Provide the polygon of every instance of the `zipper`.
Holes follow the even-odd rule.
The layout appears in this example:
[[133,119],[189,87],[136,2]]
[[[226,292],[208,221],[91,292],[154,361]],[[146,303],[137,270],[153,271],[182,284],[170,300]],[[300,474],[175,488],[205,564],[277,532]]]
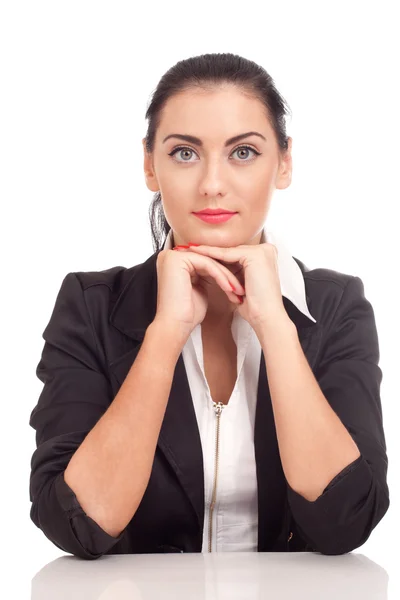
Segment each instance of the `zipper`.
[[216,495],[217,481],[218,469],[219,447],[219,442],[220,420],[221,415],[222,411],[225,406],[223,403],[219,402],[217,403],[213,402],[213,406],[216,414],[216,427],[215,450],[215,457],[214,480],[213,487],[212,500],[210,505],[209,518],[209,552],[212,552],[212,521],[213,511],[215,506],[216,500]]

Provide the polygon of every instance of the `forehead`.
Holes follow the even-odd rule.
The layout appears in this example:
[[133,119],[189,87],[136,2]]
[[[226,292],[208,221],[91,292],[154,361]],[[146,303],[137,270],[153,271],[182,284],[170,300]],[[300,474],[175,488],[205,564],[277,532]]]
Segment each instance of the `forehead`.
[[236,86],[227,86],[212,90],[188,90],[175,95],[168,99],[163,109],[160,122],[158,136],[160,140],[170,133],[186,133],[197,135],[205,140],[221,136],[225,138],[247,131],[256,130],[267,134],[272,130],[267,118],[265,105],[258,99],[243,93]]

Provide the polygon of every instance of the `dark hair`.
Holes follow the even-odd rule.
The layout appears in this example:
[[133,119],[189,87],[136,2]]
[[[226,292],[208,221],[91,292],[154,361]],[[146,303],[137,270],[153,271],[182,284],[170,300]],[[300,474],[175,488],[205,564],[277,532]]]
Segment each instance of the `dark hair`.
[[[228,83],[238,86],[242,92],[258,99],[264,104],[267,117],[276,135],[279,148],[284,152],[288,147],[288,137],[286,133],[286,127],[285,116],[291,113],[287,103],[277,90],[272,78],[265,69],[252,61],[231,53],[213,53],[192,57],[178,62],[163,75],[153,94],[145,116],[149,121],[145,141],[147,153],[153,153],[156,132],[161,120],[162,110],[168,99],[174,95],[194,88],[203,89],[212,89],[217,85]],[[166,236],[171,228],[167,221],[163,210],[161,192],[156,192],[149,209],[153,246],[156,252],[162,248]]]

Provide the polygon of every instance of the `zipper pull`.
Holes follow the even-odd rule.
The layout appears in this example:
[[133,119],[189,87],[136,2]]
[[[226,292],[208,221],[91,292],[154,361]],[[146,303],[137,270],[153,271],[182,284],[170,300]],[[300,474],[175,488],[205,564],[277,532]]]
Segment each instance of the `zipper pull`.
[[221,415],[222,411],[225,406],[223,403],[219,402],[218,403],[214,402],[213,401],[213,406],[215,410],[216,415],[219,416]]

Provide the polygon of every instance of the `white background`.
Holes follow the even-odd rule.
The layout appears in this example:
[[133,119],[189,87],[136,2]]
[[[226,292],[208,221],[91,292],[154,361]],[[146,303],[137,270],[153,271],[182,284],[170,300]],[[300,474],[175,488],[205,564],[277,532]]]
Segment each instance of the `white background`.
[[131,1],[3,1],[0,10],[0,161],[2,293],[2,390],[1,481],[2,547],[7,553],[10,569],[29,596],[30,578],[47,563],[62,554],[30,520],[29,481],[30,459],[35,447],[35,432],[27,423],[43,386],[34,373],[43,347],[42,332],[47,324],[63,278],[70,271],[102,270],[118,265],[131,266],[147,259],[153,252],[148,211],[153,195],[144,184],[142,138],[147,130],[144,114],[151,95],[163,73],[179,60],[207,52],[233,52],[260,63],[271,75],[294,115],[287,123],[288,135],[293,137],[293,182],[288,189],[275,191],[267,226],[282,232],[291,252],[310,268],[325,267],[356,275],[364,281],[365,295],[373,305],[379,336],[383,377],[381,392],[389,465],[390,509],[364,546],[357,549],[385,568],[394,582],[397,558],[392,555],[399,535],[399,326],[398,293],[399,249],[397,236],[399,225],[399,55],[397,2],[338,1],[334,2],[151,2],[141,6]]

